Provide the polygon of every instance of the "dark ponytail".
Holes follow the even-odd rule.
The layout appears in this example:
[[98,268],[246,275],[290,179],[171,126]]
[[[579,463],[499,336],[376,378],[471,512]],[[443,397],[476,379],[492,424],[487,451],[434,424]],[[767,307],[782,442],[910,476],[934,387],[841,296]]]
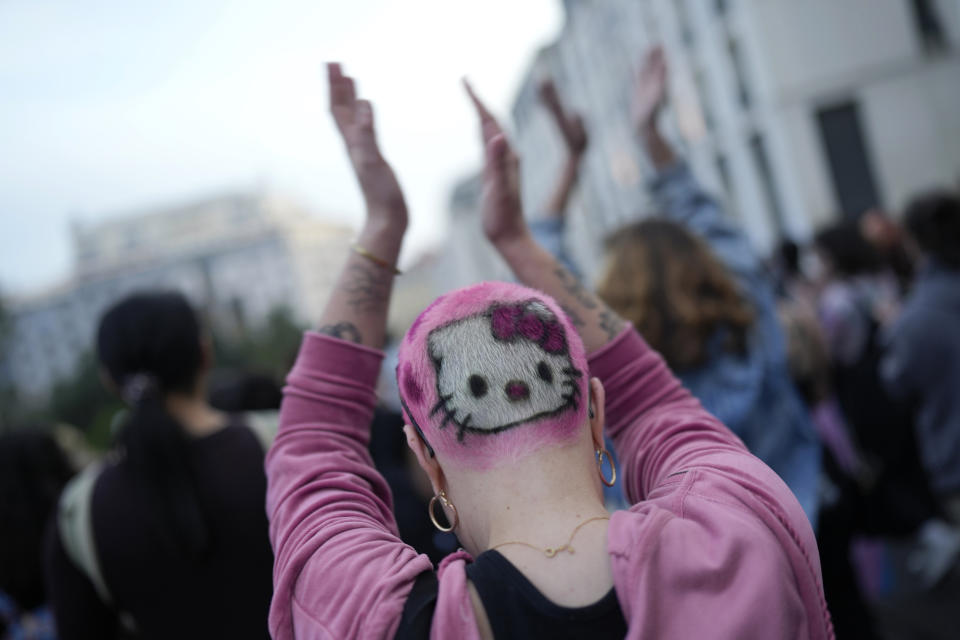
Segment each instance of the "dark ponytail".
[[157,528],[162,540],[175,554],[195,559],[203,555],[209,546],[209,532],[199,501],[193,471],[190,465],[188,438],[182,427],[166,409],[165,398],[172,393],[193,394],[203,367],[200,323],[188,302],[180,293],[136,293],[118,302],[103,315],[98,332],[98,354],[101,363],[130,408],[130,413],[118,436],[132,480],[141,492],[150,512],[155,515]]

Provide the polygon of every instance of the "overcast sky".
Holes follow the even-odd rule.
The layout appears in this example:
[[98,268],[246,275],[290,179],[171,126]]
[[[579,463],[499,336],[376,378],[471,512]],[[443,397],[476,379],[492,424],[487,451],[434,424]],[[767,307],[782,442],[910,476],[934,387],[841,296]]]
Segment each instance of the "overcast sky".
[[382,143],[406,190],[413,220],[405,257],[441,239],[450,187],[456,179],[479,166],[480,153],[474,119],[458,81],[465,74],[503,115],[535,50],[553,38],[563,22],[559,0],[277,0],[244,3],[221,0],[166,0],[162,2],[0,0],[0,288],[8,292],[29,292],[63,280],[70,271],[69,221],[89,221],[155,205],[174,204],[213,193],[264,186],[292,194],[327,218],[355,225],[361,220],[361,201],[327,111],[323,61],[339,59],[358,80],[361,94],[373,100]]

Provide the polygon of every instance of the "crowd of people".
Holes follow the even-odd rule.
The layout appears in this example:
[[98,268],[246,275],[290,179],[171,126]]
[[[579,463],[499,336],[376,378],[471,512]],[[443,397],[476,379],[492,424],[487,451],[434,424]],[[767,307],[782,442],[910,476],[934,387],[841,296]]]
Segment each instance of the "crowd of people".
[[[663,133],[659,122],[668,97],[668,64],[660,48],[647,53],[631,91],[631,127],[653,170],[648,184],[656,209],[610,235],[597,282],[586,282],[565,248],[565,217],[589,140],[589,127],[547,80],[539,93],[565,144],[566,156],[546,204],[527,216],[519,194],[520,162],[500,124],[469,83],[465,88],[479,119],[484,158],[481,242],[489,242],[512,270],[515,282],[486,282],[441,295],[418,316],[397,347],[395,398],[378,400],[387,314],[408,214],[401,186],[379,147],[371,105],[337,64],[328,66],[331,111],[363,195],[367,217],[315,330],[306,333],[281,398],[268,382],[210,393],[210,339],[191,304],[179,293],[146,291],[127,296],[104,313],[95,343],[105,382],[126,404],[111,453],[81,471],[50,435],[36,428],[0,436],[0,637],[13,639],[130,638],[582,638],[937,638],[956,629],[956,607],[928,608],[960,583],[960,197],[946,189],[917,196],[904,210],[901,224],[879,210],[822,230],[804,247],[788,241],[765,261]],[[877,600],[894,590],[907,604],[884,611]]]

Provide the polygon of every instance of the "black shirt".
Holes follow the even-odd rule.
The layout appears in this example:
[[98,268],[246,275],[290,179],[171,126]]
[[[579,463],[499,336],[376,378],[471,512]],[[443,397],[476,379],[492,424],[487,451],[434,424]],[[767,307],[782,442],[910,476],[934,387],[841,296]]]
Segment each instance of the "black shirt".
[[[123,462],[105,467],[97,479],[92,498],[92,515],[95,546],[104,580],[119,609],[132,614],[142,638],[268,638],[267,619],[272,589],[272,551],[269,543],[265,501],[264,447],[250,429],[234,423],[219,431],[191,441],[189,453],[196,480],[199,501],[211,536],[211,548],[202,561],[191,562],[168,551],[151,524],[153,518],[141,495],[130,484]],[[61,640],[118,637],[117,613],[101,602],[88,578],[66,557],[56,525],[48,528],[48,580]]]
[[[474,585],[481,599],[496,640],[548,638],[552,639],[607,638],[624,638],[628,628],[614,589],[594,604],[574,608],[560,606],[550,601],[517,569],[498,551],[490,550],[483,553],[466,568],[467,577]],[[402,620],[396,637],[400,639],[427,638],[436,602],[438,584],[434,572],[427,572],[419,576],[406,602]]]

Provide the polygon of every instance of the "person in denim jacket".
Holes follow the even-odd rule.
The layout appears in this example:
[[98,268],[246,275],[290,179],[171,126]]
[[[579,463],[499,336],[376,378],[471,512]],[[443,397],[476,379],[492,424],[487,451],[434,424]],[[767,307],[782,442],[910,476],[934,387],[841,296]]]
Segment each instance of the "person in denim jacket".
[[[813,524],[816,520],[821,452],[808,411],[794,385],[787,368],[785,339],[777,318],[774,285],[740,225],[725,214],[719,203],[707,194],[687,166],[662,135],[656,121],[666,97],[666,65],[662,51],[657,47],[648,54],[634,91],[632,115],[637,134],[655,170],[649,186],[660,217],[631,224],[612,235],[607,248],[607,262],[597,293],[617,312],[633,322],[664,357],[681,381],[705,406],[746,443],[748,448],[776,471],[792,489]],[[540,244],[552,250],[561,262],[570,263],[563,246],[564,219],[556,204],[563,204],[576,179],[575,167],[579,154],[561,123],[571,156],[547,207],[548,213],[530,225]]]

